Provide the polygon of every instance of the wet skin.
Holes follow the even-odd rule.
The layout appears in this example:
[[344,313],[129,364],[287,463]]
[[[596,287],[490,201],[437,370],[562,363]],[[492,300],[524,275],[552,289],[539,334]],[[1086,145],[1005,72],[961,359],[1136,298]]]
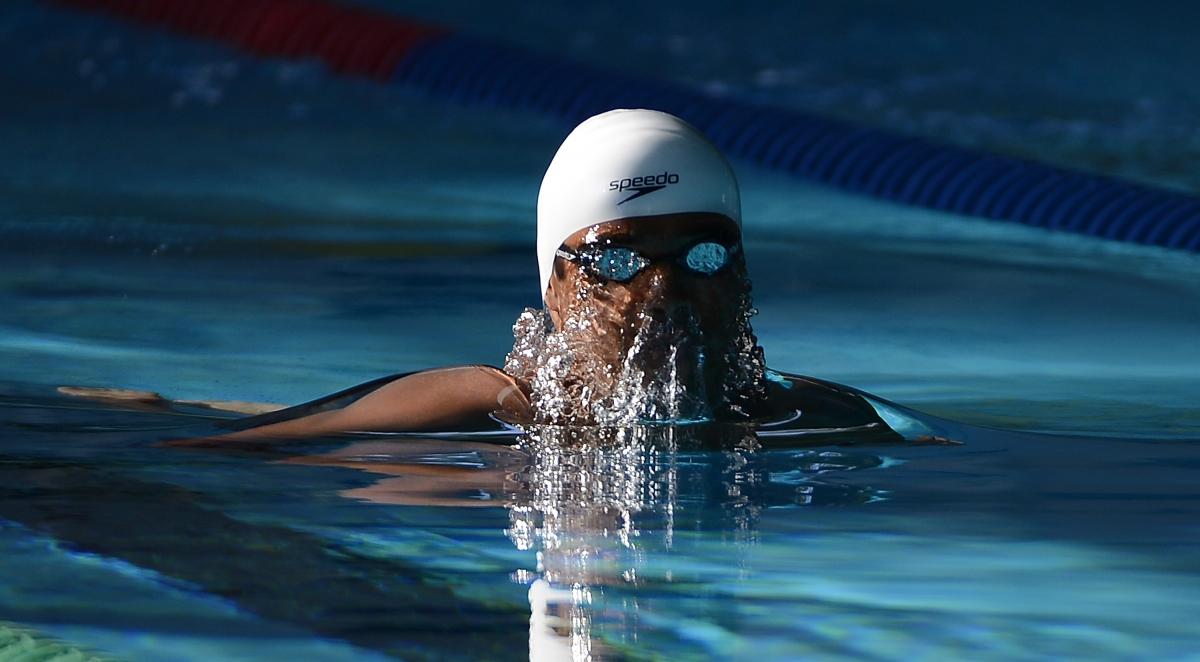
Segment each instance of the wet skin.
[[[739,331],[738,303],[748,292],[739,226],[726,216],[710,213],[688,213],[614,220],[577,231],[562,243],[573,252],[592,246],[616,246],[630,248],[652,262],[627,283],[598,278],[574,262],[557,257],[546,293],[546,309],[559,330],[571,315],[590,319],[589,332],[594,335],[587,348],[608,365],[619,365],[632,344],[640,325],[639,314],[677,321],[688,315],[699,325],[705,357],[703,380],[711,409],[717,409],[722,380],[727,373],[726,353]],[[696,273],[680,263],[678,257],[699,242],[715,242],[733,249],[728,266],[711,275]],[[692,376],[682,375],[686,383]]]
[[[733,221],[719,214],[691,214],[675,214],[609,221],[575,232],[562,243],[570,249],[577,250],[593,245],[614,245],[631,248],[651,260],[651,264],[628,282],[604,281],[589,274],[577,264],[558,257],[546,294],[546,306],[556,326],[561,329],[565,314],[570,308],[585,305],[600,311],[619,325],[626,325],[639,309],[659,309],[669,312],[677,307],[688,306],[698,314],[707,332],[726,333],[723,339],[728,341],[733,330],[733,304],[742,292],[745,269],[739,228]],[[713,275],[698,274],[682,266],[674,259],[695,244],[705,240],[738,247],[729,266]],[[578,301],[577,294],[591,284],[589,300]],[[658,287],[650,289],[649,284],[657,279]]]

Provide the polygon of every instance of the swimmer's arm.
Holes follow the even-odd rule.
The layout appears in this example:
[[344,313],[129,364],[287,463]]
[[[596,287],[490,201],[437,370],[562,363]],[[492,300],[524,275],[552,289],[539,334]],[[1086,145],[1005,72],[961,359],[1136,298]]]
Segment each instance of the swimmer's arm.
[[276,439],[293,439],[351,432],[370,432],[480,429],[494,424],[488,415],[497,411],[513,412],[529,406],[525,396],[512,378],[495,368],[484,366],[463,366],[426,371],[406,376],[385,385],[345,407],[209,438],[203,441],[238,441]]
[[243,414],[256,415],[285,409],[286,405],[270,403],[222,400],[175,400],[169,399],[156,392],[121,388],[78,386],[59,386],[56,391],[61,394],[123,409],[160,412],[173,412],[177,406],[182,405]]

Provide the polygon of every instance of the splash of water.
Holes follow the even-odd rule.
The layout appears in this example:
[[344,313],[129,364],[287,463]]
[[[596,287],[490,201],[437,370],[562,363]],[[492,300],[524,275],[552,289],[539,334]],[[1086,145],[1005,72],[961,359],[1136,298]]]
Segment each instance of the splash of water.
[[[731,340],[725,347],[714,349],[706,343],[705,330],[688,307],[667,315],[659,311],[640,310],[633,318],[632,338],[618,355],[603,351],[604,342],[620,334],[595,306],[587,305],[596,285],[580,287],[575,304],[566,314],[560,330],[555,328],[546,310],[525,309],[513,326],[514,346],[506,358],[504,371],[528,386],[535,424],[622,426],[653,422],[692,423],[728,418],[746,419],[766,395],[765,360],[748,321],[757,312],[751,305],[748,279],[743,279],[742,295],[735,302]],[[721,369],[719,394],[709,393],[704,380],[706,364],[714,362]]]

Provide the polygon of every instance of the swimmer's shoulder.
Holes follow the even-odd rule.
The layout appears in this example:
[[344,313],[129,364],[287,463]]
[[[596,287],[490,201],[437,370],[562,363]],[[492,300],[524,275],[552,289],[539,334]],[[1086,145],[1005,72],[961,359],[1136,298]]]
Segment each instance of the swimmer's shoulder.
[[528,396],[522,384],[499,368],[485,364],[470,364],[431,369],[399,376],[395,380],[380,387],[374,397],[385,397],[388,392],[402,393],[409,397],[413,388],[436,391],[442,395],[437,406],[448,412],[459,412],[463,414],[495,414],[506,420],[527,418],[530,410]]
[[859,392],[843,385],[809,376],[772,372],[768,382],[767,403],[767,415],[776,418],[798,415],[804,426],[814,428],[837,428],[861,426],[881,422],[877,412]]
[[467,367],[474,370],[475,374],[474,378],[480,380],[490,392],[494,392],[495,414],[505,421],[524,421],[532,419],[532,407],[529,396],[528,386],[497,367],[486,364],[473,364]]
[[494,366],[473,364],[430,369],[405,375],[381,386],[337,413],[336,426],[343,429],[371,431],[480,430],[495,427],[495,417],[519,416],[528,402],[516,381]]

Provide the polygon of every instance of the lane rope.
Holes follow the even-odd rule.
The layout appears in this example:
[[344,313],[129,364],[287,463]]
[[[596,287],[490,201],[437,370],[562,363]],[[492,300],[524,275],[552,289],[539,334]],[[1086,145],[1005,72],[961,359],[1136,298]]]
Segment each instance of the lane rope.
[[455,103],[539,112],[561,119],[568,128],[594,114],[620,107],[646,107],[668,111],[691,122],[728,155],[850,191],[914,206],[1117,240],[1200,252],[1200,197],[1019,158],[988,153],[788,110],[710,96],[673,83],[620,74],[470,37],[382,12],[319,0],[50,0],[56,4],[111,14],[190,35],[216,40],[259,56],[321,59],[333,72],[413,87]]

